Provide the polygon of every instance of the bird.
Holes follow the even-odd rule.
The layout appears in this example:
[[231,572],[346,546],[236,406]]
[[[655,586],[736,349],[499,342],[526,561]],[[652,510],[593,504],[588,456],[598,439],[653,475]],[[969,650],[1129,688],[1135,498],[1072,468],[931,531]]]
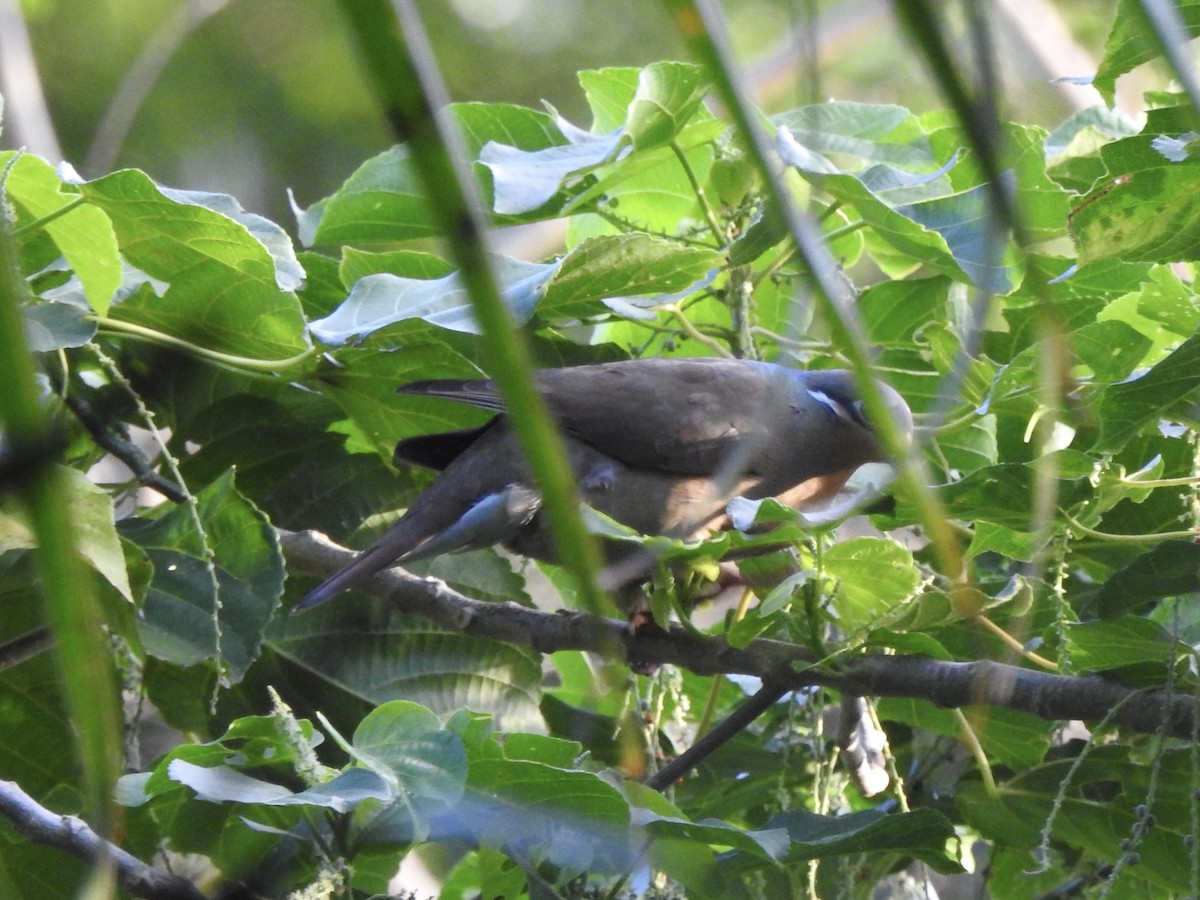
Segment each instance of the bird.
[[[845,369],[801,370],[762,361],[718,358],[648,358],[534,371],[532,379],[560,430],[581,501],[642,534],[697,540],[729,524],[725,507],[733,497],[772,498],[798,509],[833,497],[859,466],[888,457],[868,419],[853,374]],[[395,463],[427,467],[440,472],[397,522],[346,566],[296,603],[293,614],[322,604],[391,565],[499,544],[519,555],[555,563],[555,545],[541,512],[541,499],[495,383],[488,380],[426,380],[401,385],[399,393],[470,405],[497,413],[481,427],[406,438],[395,446]],[[901,395],[885,383],[876,382],[885,404],[907,440],[912,438],[913,416]],[[631,551],[630,544],[609,543],[605,549],[610,564]]]

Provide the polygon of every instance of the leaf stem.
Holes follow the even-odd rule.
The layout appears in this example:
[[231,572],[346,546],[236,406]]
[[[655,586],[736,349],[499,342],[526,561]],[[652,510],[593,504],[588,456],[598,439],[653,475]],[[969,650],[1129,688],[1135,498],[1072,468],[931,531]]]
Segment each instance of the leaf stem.
[[134,323],[99,315],[86,317],[95,322],[102,330],[181,350],[196,357],[213,363],[240,371],[252,373],[279,374],[295,368],[316,357],[322,352],[316,345],[292,357],[275,360],[264,360],[230,354],[203,347],[178,337]]
[[717,247],[723,247],[727,242],[727,235],[723,226],[709,202],[703,187],[683,150],[676,140],[671,140],[670,148],[681,165],[704,214],[706,220],[715,240]]
[[1149,488],[1154,489],[1172,487],[1192,487],[1200,485],[1200,476],[1184,476],[1176,478],[1154,479],[1140,479],[1123,477],[1116,480],[1121,485],[1138,488]]
[[13,238],[19,238],[25,234],[42,228],[87,202],[81,195],[48,214],[34,221],[13,230],[12,234]]
[[952,712],[959,726],[962,739],[970,750],[978,765],[984,789],[989,798],[996,799],[1000,794],[986,754],[967,718],[960,708],[955,707]]
[[677,304],[668,304],[663,307],[677,322],[682,330],[689,338],[702,344],[719,356],[726,358],[734,358],[734,354],[718,341],[702,333],[687,317]]
[[855,222],[851,222],[825,233],[824,239],[831,244],[835,241],[841,238],[849,235],[865,227],[867,223],[861,219]]
[[1058,671],[1059,667],[1056,663],[1024,647],[1018,640],[992,621],[986,615],[980,614],[974,618],[1007,646],[1028,660],[1050,671]]
[[1159,542],[1171,540],[1194,540],[1200,537],[1200,529],[1190,529],[1181,531],[1165,532],[1150,534],[1125,534],[1101,532],[1084,525],[1060,507],[1059,511],[1073,530],[1077,531],[1086,536],[1113,543],[1142,543]]
[[750,328],[751,333],[763,337],[789,349],[819,352],[832,352],[831,346],[828,341],[813,340],[807,341],[790,338],[761,326],[755,325]]

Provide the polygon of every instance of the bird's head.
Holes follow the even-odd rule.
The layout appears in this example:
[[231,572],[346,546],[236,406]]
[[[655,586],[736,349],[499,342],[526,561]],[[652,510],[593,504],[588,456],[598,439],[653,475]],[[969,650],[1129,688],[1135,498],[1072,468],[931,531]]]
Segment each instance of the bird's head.
[[[891,457],[879,436],[880,430],[872,420],[853,373],[847,370],[815,370],[804,373],[804,391],[829,415],[841,420],[859,433],[859,455],[866,461],[883,461]],[[887,414],[898,431],[904,446],[911,444],[914,428],[912,412],[903,397],[891,386],[876,379],[875,386],[883,402]]]

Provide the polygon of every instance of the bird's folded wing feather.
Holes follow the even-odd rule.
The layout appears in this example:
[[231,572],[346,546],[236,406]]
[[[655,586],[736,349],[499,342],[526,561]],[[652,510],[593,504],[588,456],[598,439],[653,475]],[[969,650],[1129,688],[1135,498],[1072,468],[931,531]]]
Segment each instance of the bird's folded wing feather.
[[[737,447],[769,438],[772,415],[788,415],[795,373],[736,360],[661,359],[538,371],[534,381],[564,432],[629,466],[691,476],[707,476],[715,473]],[[400,388],[403,393],[441,398],[493,410],[504,410],[495,384],[489,381],[447,381],[418,381]],[[747,463],[752,467],[755,453],[751,452]]]

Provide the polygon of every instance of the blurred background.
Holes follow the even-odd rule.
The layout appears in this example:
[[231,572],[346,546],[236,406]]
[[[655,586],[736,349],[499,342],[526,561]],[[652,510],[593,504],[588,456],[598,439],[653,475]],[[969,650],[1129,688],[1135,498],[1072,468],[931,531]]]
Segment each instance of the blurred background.
[[[304,207],[335,190],[360,162],[388,147],[393,140],[371,101],[332,0],[0,0],[0,91],[5,101],[0,148],[23,147],[54,162],[66,159],[88,178],[123,167],[138,167],[166,186],[231,193],[246,207],[293,229],[287,191]],[[685,58],[661,5],[650,0],[417,0],[454,100],[503,101],[538,107],[545,101],[578,124],[590,125],[576,70]],[[888,0],[724,0],[737,52],[753,77],[758,100],[770,112],[831,98],[901,104],[920,114],[942,106],[916,56],[899,36]],[[1001,0],[983,5],[993,24],[996,60],[1003,79],[1007,117],[1052,128],[1074,110],[1099,102],[1091,87],[1051,82],[1056,78],[1094,74],[1117,0]],[[1136,117],[1142,108],[1135,76],[1122,79],[1118,104]],[[962,9],[958,3],[943,3],[952,25]]]

